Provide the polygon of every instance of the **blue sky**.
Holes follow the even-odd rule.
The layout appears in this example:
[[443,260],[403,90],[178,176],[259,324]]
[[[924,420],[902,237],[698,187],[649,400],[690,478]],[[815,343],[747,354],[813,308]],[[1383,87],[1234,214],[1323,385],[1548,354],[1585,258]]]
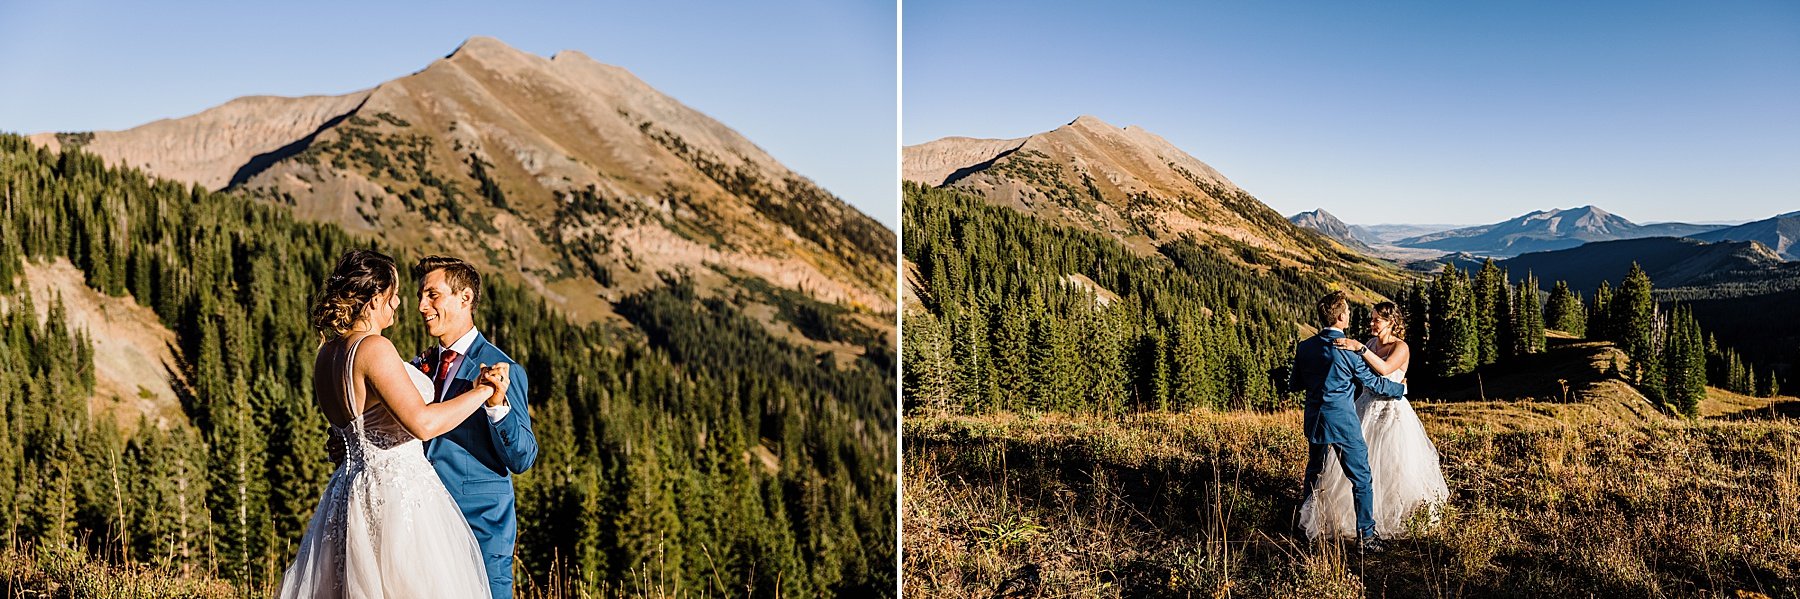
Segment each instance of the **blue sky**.
[[945,136],[1017,137],[1052,129],[1086,113],[1118,126],[1139,125],[1212,165],[1285,216],[1321,206],[1352,223],[1487,223],[1542,209],[1592,204],[1638,222],[1752,220],[1800,209],[1800,2],[1122,2],[1094,3],[905,1],[903,143],[916,144]]
[[472,35],[491,35],[523,50],[547,56],[561,49],[577,49],[602,62],[626,67],[654,87],[736,129],[786,164],[893,229],[897,224],[896,73],[896,11],[893,2],[789,0],[773,3],[727,2],[340,2],[124,2],[0,0],[0,130],[19,132],[124,129],[160,118],[188,115],[239,96],[337,94],[361,89],[420,70]]

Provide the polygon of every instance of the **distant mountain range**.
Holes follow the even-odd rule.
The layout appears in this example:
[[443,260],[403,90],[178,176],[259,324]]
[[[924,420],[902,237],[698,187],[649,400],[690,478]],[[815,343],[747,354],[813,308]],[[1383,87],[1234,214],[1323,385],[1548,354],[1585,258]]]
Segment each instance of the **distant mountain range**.
[[1524,253],[1572,248],[1590,242],[1653,237],[1683,237],[1723,229],[1722,225],[1699,225],[1683,223],[1666,223],[1640,225],[1594,206],[1583,206],[1578,208],[1536,211],[1500,223],[1455,229],[1395,240],[1393,245],[1499,257],[1514,256]]
[[300,218],[328,222],[414,250],[456,254],[522,282],[582,322],[609,318],[618,298],[663,283],[662,277],[684,271],[702,292],[725,295],[757,287],[752,278],[829,303],[861,308],[870,327],[891,328],[891,319],[877,316],[895,308],[894,233],[788,168],[731,128],[654,89],[628,71],[568,50],[547,58],[519,51],[493,38],[474,37],[418,72],[341,96],[243,97],[188,117],[161,120],[128,130],[37,134],[31,139],[49,148],[78,147],[116,163],[213,189],[229,189],[290,207]]

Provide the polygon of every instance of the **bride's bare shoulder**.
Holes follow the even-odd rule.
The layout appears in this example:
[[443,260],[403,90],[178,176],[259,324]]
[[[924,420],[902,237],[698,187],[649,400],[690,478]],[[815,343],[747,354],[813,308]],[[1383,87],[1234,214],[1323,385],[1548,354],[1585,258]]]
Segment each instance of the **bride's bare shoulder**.
[[379,334],[371,334],[358,341],[357,359],[360,363],[367,359],[384,359],[397,356],[397,350],[391,340]]

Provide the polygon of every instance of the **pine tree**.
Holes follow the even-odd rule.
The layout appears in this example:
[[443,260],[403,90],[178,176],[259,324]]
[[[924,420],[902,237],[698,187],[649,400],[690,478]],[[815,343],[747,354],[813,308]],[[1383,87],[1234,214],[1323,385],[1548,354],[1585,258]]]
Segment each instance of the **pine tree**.
[[214,506],[213,515],[223,572],[233,580],[252,581],[273,534],[268,503],[264,437],[254,418],[248,383],[240,376],[230,383],[223,396],[213,399],[213,430],[208,442],[212,452],[209,466],[213,493],[208,503]]
[[1429,328],[1432,338],[1434,376],[1449,377],[1474,371],[1479,357],[1477,325],[1474,321],[1474,300],[1467,275],[1447,263],[1444,269],[1433,282],[1431,294]]
[[991,326],[988,349],[999,397],[1005,402],[1000,408],[1017,410],[1025,407],[1026,402],[1041,402],[1045,391],[1033,377],[1039,373],[1033,369],[1033,336],[1049,317],[1043,306],[1032,305],[1028,308],[1017,304],[1000,307],[998,314]]
[[1669,331],[1665,343],[1665,373],[1668,381],[1666,391],[1671,406],[1682,414],[1691,417],[1698,416],[1700,402],[1706,397],[1704,342],[1700,334],[1700,329],[1690,310],[1678,306],[1671,315]]
[[1652,284],[1645,272],[1634,262],[1615,297],[1610,311],[1609,320],[1613,320],[1618,342],[1629,358],[1629,377],[1635,382],[1641,384],[1645,383],[1645,375],[1656,355],[1655,336],[1657,332],[1655,306],[1652,296]]
[[1557,330],[1578,337],[1587,337],[1586,315],[1583,304],[1578,294],[1572,292],[1566,282],[1558,280],[1554,285],[1544,309],[1544,320],[1547,328]]
[[1518,324],[1520,353],[1527,354],[1541,353],[1546,350],[1545,321],[1540,295],[1539,281],[1534,274],[1528,272],[1517,293],[1518,299]]
[[1405,336],[1414,354],[1430,352],[1430,334],[1428,321],[1430,312],[1425,286],[1415,279],[1411,283],[1405,303],[1408,319]]
[[1193,319],[1182,319],[1172,327],[1167,360],[1170,364],[1170,382],[1169,397],[1165,403],[1169,409],[1184,411],[1210,400],[1207,388],[1206,361],[1209,350],[1206,346],[1201,325]]
[[953,331],[953,341],[951,346],[952,360],[955,365],[955,392],[964,409],[970,413],[986,413],[998,407],[997,388],[988,373],[991,367],[987,343],[988,336],[986,323],[979,310],[965,310]]
[[1508,285],[1504,274],[1491,258],[1486,260],[1475,276],[1473,284],[1473,309],[1477,346],[1477,365],[1488,365],[1498,361],[1502,353],[1502,321],[1511,315],[1500,313]]
[[1501,270],[1500,288],[1495,298],[1495,318],[1496,324],[1495,337],[1499,360],[1507,360],[1524,353],[1521,346],[1522,341],[1519,318],[1518,289],[1510,283],[1510,276],[1506,270]]
[[1749,379],[1748,374],[1748,369],[1737,353],[1732,350],[1726,350],[1726,388],[1735,393],[1744,394]]
[[1591,339],[1609,341],[1618,341],[1618,337],[1612,327],[1611,318],[1611,313],[1613,302],[1613,294],[1608,281],[1602,280],[1596,290],[1592,304],[1588,311],[1588,321],[1586,325],[1587,338]]
[[905,373],[903,378],[904,396],[909,408],[920,408],[933,411],[945,411],[951,409],[953,397],[952,386],[954,368],[951,363],[947,343],[937,317],[928,311],[908,312],[903,317],[903,346]]
[[1045,316],[1033,320],[1030,331],[1029,360],[1024,366],[1026,370],[1025,374],[1031,378],[1029,402],[1018,407],[1034,411],[1055,410],[1065,410],[1070,406],[1069,393],[1075,386],[1071,370],[1072,362],[1069,349],[1070,341],[1063,321]]
[[1124,312],[1116,307],[1092,312],[1084,322],[1084,333],[1077,337],[1084,377],[1088,386],[1081,403],[1092,406],[1096,412],[1103,414],[1119,414],[1125,409],[1128,382],[1127,375],[1127,350],[1122,320]]

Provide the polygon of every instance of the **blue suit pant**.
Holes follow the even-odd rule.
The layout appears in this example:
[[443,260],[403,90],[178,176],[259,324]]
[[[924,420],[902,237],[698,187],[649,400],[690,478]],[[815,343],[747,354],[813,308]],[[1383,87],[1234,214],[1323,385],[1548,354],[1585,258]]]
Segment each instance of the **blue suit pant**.
[[1345,476],[1352,484],[1358,534],[1361,538],[1375,535],[1372,500],[1372,477],[1369,468],[1367,446],[1361,438],[1349,442],[1325,444],[1308,443],[1309,453],[1301,498],[1303,502],[1309,500],[1317,481],[1323,470],[1327,450],[1334,451]]

